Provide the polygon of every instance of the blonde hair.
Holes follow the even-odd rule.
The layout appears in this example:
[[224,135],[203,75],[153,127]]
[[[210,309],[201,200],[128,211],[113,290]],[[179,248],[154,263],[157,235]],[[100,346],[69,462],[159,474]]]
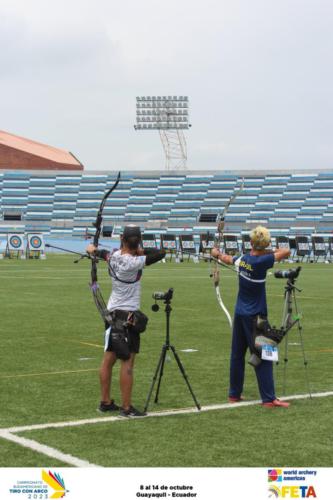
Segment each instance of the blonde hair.
[[256,250],[263,250],[268,247],[271,241],[270,233],[268,229],[263,226],[259,225],[251,231],[250,235],[250,239],[253,247]]

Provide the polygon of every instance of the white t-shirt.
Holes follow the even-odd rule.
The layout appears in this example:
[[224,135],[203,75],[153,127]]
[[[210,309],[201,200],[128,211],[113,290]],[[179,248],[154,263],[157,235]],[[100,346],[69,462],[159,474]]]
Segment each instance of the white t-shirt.
[[112,292],[108,302],[107,308],[111,311],[117,309],[129,311],[132,311],[140,309],[141,286],[140,278],[141,280],[142,270],[145,265],[146,260],[146,256],[133,256],[129,254],[121,254],[121,250],[118,250],[111,255],[108,262],[109,271],[112,281]]

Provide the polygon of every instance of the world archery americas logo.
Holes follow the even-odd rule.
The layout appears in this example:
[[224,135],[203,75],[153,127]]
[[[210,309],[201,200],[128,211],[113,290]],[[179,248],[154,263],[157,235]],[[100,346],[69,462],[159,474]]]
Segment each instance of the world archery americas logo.
[[44,469],[42,472],[42,477],[43,481],[49,485],[54,491],[53,495],[48,498],[55,499],[63,498],[68,491],[68,490],[65,489],[65,484],[63,479],[59,474],[55,473],[54,474],[50,471],[47,473]]
[[268,482],[281,482],[282,480],[282,469],[269,469],[268,472]]

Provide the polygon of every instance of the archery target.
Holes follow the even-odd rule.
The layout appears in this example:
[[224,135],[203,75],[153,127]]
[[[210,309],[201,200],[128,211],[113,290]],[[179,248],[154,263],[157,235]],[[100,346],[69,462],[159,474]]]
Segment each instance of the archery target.
[[207,239],[202,239],[201,242],[202,248],[205,250],[212,250],[210,249],[214,248],[214,241],[213,239],[209,239],[207,242]]
[[8,237],[7,241],[8,245],[8,249],[11,250],[16,251],[20,251],[24,250],[24,244],[23,237],[19,234],[9,234]]
[[156,247],[156,241],[154,240],[142,240],[142,245],[144,249],[155,249]]
[[164,240],[163,243],[163,248],[171,250],[176,250],[176,241],[172,240]]
[[43,251],[44,249],[44,243],[43,238],[41,235],[37,234],[29,234],[28,237],[28,245],[30,250],[39,251]]
[[300,242],[298,245],[299,250],[304,251],[308,251],[310,249],[309,244],[308,242]]
[[225,247],[228,249],[238,249],[238,245],[237,241],[231,240],[227,240],[225,243]]
[[194,241],[187,241],[182,240],[182,248],[185,249],[193,249],[195,248]]

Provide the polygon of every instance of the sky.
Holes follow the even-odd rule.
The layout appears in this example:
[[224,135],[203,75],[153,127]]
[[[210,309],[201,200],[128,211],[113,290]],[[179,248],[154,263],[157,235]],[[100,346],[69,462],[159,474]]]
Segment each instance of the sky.
[[205,170],[255,170],[333,168],[333,0],[170,0],[166,2],[155,0],[97,0],[93,2],[84,0],[0,0],[0,129],[72,151],[88,170],[162,170],[165,164],[162,146],[157,131],[134,131],[136,96],[155,95],[189,95],[191,129],[185,132],[188,152],[187,168]]

